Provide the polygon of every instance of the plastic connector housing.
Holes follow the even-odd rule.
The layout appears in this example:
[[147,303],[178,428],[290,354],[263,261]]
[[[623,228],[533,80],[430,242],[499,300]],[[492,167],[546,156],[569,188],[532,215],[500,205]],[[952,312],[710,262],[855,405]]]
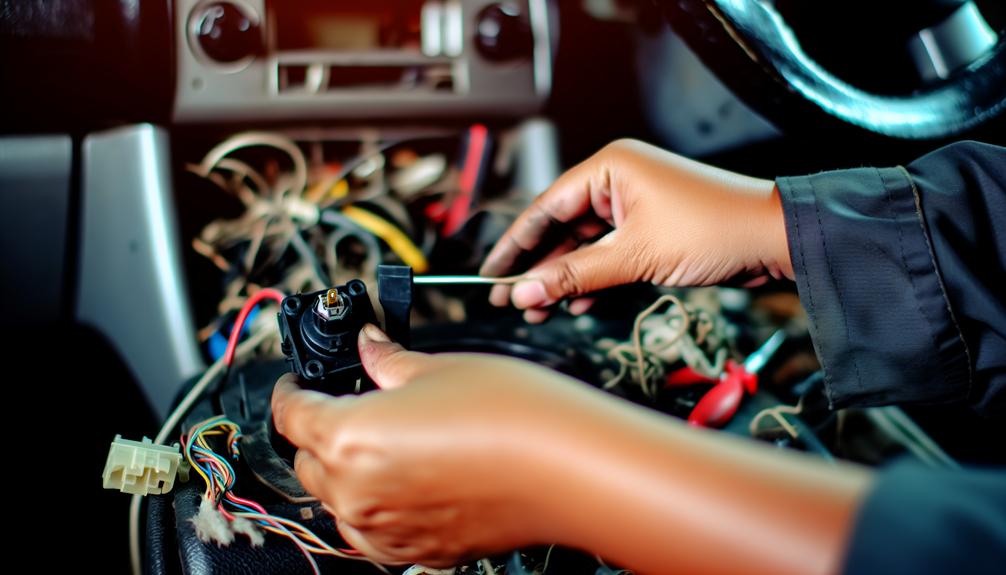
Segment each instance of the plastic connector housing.
[[117,434],[111,445],[103,474],[103,487],[137,495],[160,494],[171,492],[182,457],[177,445],[171,446],[156,445],[147,437],[140,442],[123,439]]
[[366,323],[376,323],[376,317],[364,281],[352,280],[345,285],[306,294],[290,295],[283,300],[282,311],[278,314],[282,350],[295,371],[307,386],[336,396],[353,390],[352,382],[364,375],[357,348],[358,333]]

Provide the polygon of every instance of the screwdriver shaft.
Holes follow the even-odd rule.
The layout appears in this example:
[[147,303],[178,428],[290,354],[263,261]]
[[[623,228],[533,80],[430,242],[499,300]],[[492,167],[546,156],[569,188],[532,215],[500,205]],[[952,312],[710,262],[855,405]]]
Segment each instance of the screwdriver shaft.
[[415,284],[436,285],[487,285],[504,284],[511,285],[524,278],[521,276],[511,276],[494,278],[490,277],[463,275],[444,275],[440,276],[432,275],[427,276],[417,276],[413,279]]

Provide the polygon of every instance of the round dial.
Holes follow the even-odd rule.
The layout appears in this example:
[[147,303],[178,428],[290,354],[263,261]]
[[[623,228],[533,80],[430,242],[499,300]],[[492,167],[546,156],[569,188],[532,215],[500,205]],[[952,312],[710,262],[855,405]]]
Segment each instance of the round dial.
[[530,27],[526,16],[518,5],[512,2],[498,2],[485,7],[477,16],[476,33],[476,43],[481,54],[488,59],[498,61],[509,60],[531,56],[533,48],[533,40]]
[[201,7],[193,16],[192,33],[195,40],[208,58],[221,63],[234,63],[259,54],[263,47],[260,27],[257,20],[244,9],[231,2],[214,2]]

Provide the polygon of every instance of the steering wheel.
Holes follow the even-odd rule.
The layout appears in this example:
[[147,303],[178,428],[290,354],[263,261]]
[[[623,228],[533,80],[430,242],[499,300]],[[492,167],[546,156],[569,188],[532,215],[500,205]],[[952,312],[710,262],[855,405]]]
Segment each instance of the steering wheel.
[[[874,94],[843,81],[806,54],[791,26],[771,2],[764,0],[664,0],[660,2],[671,26],[714,73],[749,105],[784,128],[800,129],[830,127],[863,131],[907,140],[939,140],[959,135],[992,119],[1006,107],[1006,41],[990,29],[972,2],[929,1],[929,8],[942,8],[944,19],[912,35],[931,59],[928,77],[924,72],[918,88],[902,95]],[[966,43],[971,57],[962,61],[944,56],[934,44],[942,37],[952,39],[954,34]],[[914,7],[928,4],[920,1]]]

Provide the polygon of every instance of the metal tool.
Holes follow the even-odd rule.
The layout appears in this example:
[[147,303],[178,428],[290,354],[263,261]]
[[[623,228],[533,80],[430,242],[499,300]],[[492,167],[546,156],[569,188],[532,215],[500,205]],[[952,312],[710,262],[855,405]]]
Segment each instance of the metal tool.
[[761,347],[750,355],[748,357],[743,364],[744,369],[749,373],[756,375],[773,356],[785,339],[785,334],[783,330],[777,330]]
[[492,277],[475,276],[465,275],[429,275],[425,276],[414,276],[414,284],[424,285],[494,285],[499,284],[512,285],[524,279],[524,276]]
[[714,385],[694,407],[688,419],[689,424],[700,427],[720,427],[730,420],[736,412],[745,393],[753,394],[757,391],[758,381],[757,374],[773,356],[785,339],[785,332],[778,330],[740,365],[732,361],[728,361],[719,379],[713,379],[702,376],[687,368],[672,373],[667,379],[667,385],[671,386],[707,383]]

